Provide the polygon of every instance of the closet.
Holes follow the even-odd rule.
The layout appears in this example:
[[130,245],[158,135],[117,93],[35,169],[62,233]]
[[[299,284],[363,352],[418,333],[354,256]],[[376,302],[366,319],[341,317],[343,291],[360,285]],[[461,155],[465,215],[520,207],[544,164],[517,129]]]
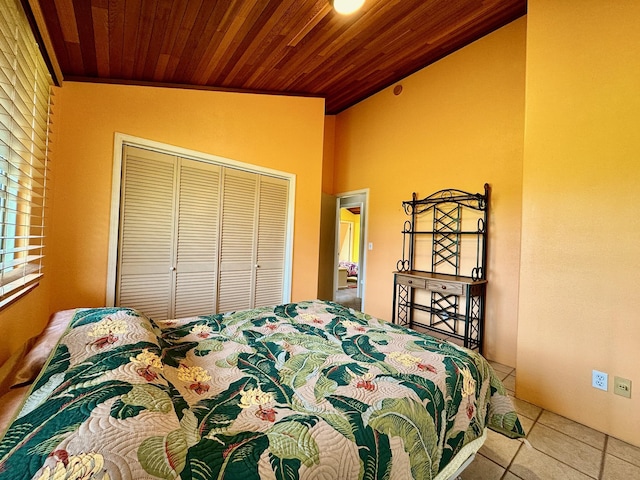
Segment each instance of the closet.
[[201,315],[283,303],[289,181],[285,179],[126,145],[123,150],[115,304],[139,309],[156,320]]

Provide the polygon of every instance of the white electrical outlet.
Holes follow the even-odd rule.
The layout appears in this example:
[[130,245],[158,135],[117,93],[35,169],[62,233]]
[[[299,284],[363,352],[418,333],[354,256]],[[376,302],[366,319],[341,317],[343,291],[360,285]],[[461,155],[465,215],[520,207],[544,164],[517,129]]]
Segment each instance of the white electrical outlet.
[[604,391],[608,391],[608,374],[606,373],[594,370],[592,372],[592,386],[595,388],[600,389]]

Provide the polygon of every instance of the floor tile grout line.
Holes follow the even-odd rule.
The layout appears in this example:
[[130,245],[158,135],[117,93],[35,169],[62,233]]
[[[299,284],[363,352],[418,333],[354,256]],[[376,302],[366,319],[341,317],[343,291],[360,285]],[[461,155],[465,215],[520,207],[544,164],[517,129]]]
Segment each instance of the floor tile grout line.
[[[601,456],[598,473],[595,477],[571,465],[562,459],[556,457],[536,447],[529,443],[529,447],[578,473],[597,480],[603,480],[605,464],[610,437],[610,435],[578,422],[554,413],[530,402],[518,398],[514,391],[507,390],[509,396],[531,405],[539,410],[534,420],[521,413],[517,414],[533,422],[524,438],[527,440],[531,432],[538,424],[566,437],[577,441],[581,444],[601,451]],[[572,423],[584,427],[604,436],[604,442],[601,448],[590,443],[582,440],[579,435],[571,435],[559,429],[552,425],[548,425],[540,421],[545,411],[563,418]],[[498,467],[505,469],[499,479],[502,480],[509,474],[519,479],[521,478],[511,470],[515,460],[521,451],[523,442],[521,444],[515,452],[506,468],[494,460],[484,455],[478,454]],[[504,376],[505,379],[516,374],[516,370],[514,367],[510,372],[496,371],[500,376]],[[632,466],[637,466],[635,462],[617,455],[611,454],[615,458],[625,462]]]
[[[513,439],[520,442],[520,445],[506,467],[505,467],[491,458],[488,457],[478,452],[478,454],[487,460],[491,462],[499,467],[505,469],[501,476],[499,480],[503,480],[507,473],[510,473],[515,476],[518,478],[522,478],[511,472],[510,472],[510,468],[514,460],[517,456],[524,444],[524,442],[520,439]],[[541,411],[533,421],[530,431],[536,423],[541,414],[542,410]],[[524,438],[526,439],[529,434],[530,433],[526,433]]]
[[509,473],[516,476],[516,477],[520,478],[512,472],[510,470],[513,463],[520,451],[524,446],[524,442],[519,442],[521,443],[520,445],[511,459],[503,474],[501,478],[501,480]]
[[541,450],[537,449],[537,448],[532,446],[531,448],[532,448],[538,452],[554,460],[572,470],[579,473],[580,474],[592,479],[597,480],[600,478],[598,477],[594,477],[590,474],[584,472],[584,471],[580,470],[560,459]]
[[[606,450],[606,439],[610,436],[602,432],[597,430],[563,416],[552,412],[534,404],[530,404],[536,407],[541,409],[541,410],[531,427],[532,429],[541,417],[545,410],[552,414],[566,419],[571,422],[589,429],[593,431],[601,434],[605,436],[605,443],[602,449],[603,451]],[[600,448],[582,440],[575,436],[570,435],[563,431],[558,429],[553,426],[540,422],[540,426],[541,425],[554,431],[571,438],[575,439],[581,443],[598,450],[601,450]],[[530,418],[523,415],[521,415],[525,418]],[[514,394],[513,398],[517,398]],[[619,458],[623,461],[625,459]],[[522,401],[527,401],[518,399]]]
[[[578,425],[583,426],[600,434],[604,435],[604,443],[601,449],[589,443],[582,440],[576,436],[569,435],[563,431],[539,421],[546,409],[525,400],[519,399],[514,392],[508,391],[513,398],[529,404],[540,409],[535,419],[532,419],[524,415],[520,414],[523,417],[534,421],[528,431],[524,438],[527,439],[533,429],[538,423],[544,427],[552,430],[565,436],[573,439],[587,446],[601,451],[601,459],[599,467],[599,472],[595,480],[603,480],[605,464],[609,441],[611,436],[605,433],[575,421],[567,418],[567,420]],[[562,460],[555,457],[529,444],[531,448],[546,456],[550,457],[569,468],[589,477],[594,478]],[[515,459],[522,449],[522,445],[520,445],[506,468],[500,478],[502,480],[509,473],[518,478],[521,478],[510,470]],[[632,466],[638,466],[633,462],[626,458],[614,454],[610,454],[615,458],[625,462]],[[483,455],[483,457],[495,464],[503,468],[502,465]],[[516,369],[514,368],[511,372],[506,374],[505,379],[511,375],[515,375]],[[553,414],[561,417],[563,415]],[[503,374],[507,372],[499,372]]]
[[[589,443],[582,440],[576,436],[570,435],[563,431],[558,429],[553,426],[540,422],[540,426],[541,425],[562,435],[573,439],[589,447],[593,448],[597,450],[604,450],[607,443],[601,448],[595,446]],[[592,430],[605,436],[606,440],[607,435],[602,432],[600,432],[584,425],[569,419],[566,419],[578,425],[583,426]],[[552,411],[548,413],[553,413]],[[562,417],[565,418],[567,417]]]
[[476,451],[476,458],[479,456],[499,467],[499,468],[504,470],[501,477],[505,475],[507,471],[505,467],[491,458],[483,454],[478,451],[477,453]]
[[[640,462],[637,463],[629,458],[619,454],[613,453],[608,451],[608,445],[611,439],[618,440],[616,441],[627,443],[621,440],[616,437],[594,429],[594,431],[601,433],[605,436],[605,442],[602,450],[605,454],[624,462],[634,467],[640,468]],[[640,448],[630,444],[632,448]]]
[[607,451],[608,445],[609,437],[610,436],[605,434],[605,439],[603,448],[602,452],[600,469],[599,473],[598,480],[602,480],[604,474],[604,470]]
[[[541,422],[540,421],[545,411],[542,407],[537,407],[540,409],[535,419],[527,418],[533,422],[529,431],[525,436],[526,439],[535,426],[539,424],[546,428],[548,428],[565,436],[579,441],[583,444],[597,450],[601,450],[602,454],[597,478],[569,464],[565,461],[537,448],[530,444],[530,448],[532,448],[541,454],[549,457],[570,469],[580,474],[596,480],[603,480],[604,476],[604,470],[610,435],[594,430],[599,433],[603,433],[605,437],[605,441],[602,449],[580,440],[576,437],[565,433]],[[500,476],[500,480],[504,480],[509,473],[516,478],[521,480],[521,477],[514,473],[512,470],[515,460],[521,451],[523,442],[521,440],[521,444],[511,458],[509,464],[505,467],[491,458],[481,454],[478,455],[504,470]],[[627,459],[612,454],[612,456],[633,466],[635,464]],[[573,422],[582,425],[577,422]]]
[[[513,464],[521,449],[525,446],[525,442],[520,440],[520,445],[511,459],[504,472],[502,478],[508,473],[510,473],[515,476],[519,478],[516,474],[510,471]],[[534,419],[530,429],[525,435],[524,439],[526,440],[534,426],[536,425],[541,415],[542,415],[543,410],[542,408],[535,419]],[[531,448],[534,448],[530,443],[528,444],[531,445]]]
[[[608,452],[605,453],[618,460],[626,463],[632,466],[633,467],[640,468],[640,464],[636,463],[628,458],[623,456],[618,455],[614,453]],[[615,438],[617,437],[614,437],[607,435],[608,437],[616,439]]]
[[[534,445],[530,443],[531,447],[538,452],[551,458],[571,469],[577,472],[590,478],[594,477],[582,471],[567,463],[563,460],[535,447]],[[538,407],[542,409],[537,418],[529,431],[529,434],[538,423],[538,421],[544,412],[546,410]],[[549,428],[566,436],[573,439],[578,440],[574,437],[563,433],[548,426],[544,424],[540,423],[544,427]],[[597,448],[582,442],[580,442],[593,448]],[[595,477],[596,480],[600,480],[600,476]],[[528,433],[525,437],[526,438],[530,437]],[[603,448],[603,452],[607,451]],[[514,458],[515,460],[515,455]],[[513,458],[512,461],[513,463]]]

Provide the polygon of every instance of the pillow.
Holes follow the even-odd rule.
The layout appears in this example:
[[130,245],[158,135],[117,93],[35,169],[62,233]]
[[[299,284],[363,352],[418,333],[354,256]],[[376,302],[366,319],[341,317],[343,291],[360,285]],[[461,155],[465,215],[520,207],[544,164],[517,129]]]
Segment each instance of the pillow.
[[36,343],[37,337],[32,337],[24,343],[20,349],[15,352],[4,362],[0,368],[0,396],[4,395],[16,382],[16,372],[21,369],[25,357]]
[[18,412],[26,395],[29,390],[29,386],[24,386],[9,390],[8,392],[0,396],[0,436],[4,433],[9,426]]
[[15,388],[32,383],[36,378],[66,329],[76,310],[72,309],[55,313],[50,319],[42,333],[28,340],[19,351],[15,352],[0,369],[0,396],[4,393],[5,389]]

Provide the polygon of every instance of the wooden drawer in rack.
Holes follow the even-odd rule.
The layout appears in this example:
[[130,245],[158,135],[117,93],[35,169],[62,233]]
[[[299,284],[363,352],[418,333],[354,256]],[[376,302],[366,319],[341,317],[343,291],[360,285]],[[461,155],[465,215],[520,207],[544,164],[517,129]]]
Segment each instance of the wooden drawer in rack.
[[426,279],[413,276],[409,276],[397,275],[397,283],[415,288],[422,288],[422,289],[426,288]]
[[459,296],[463,295],[463,284],[443,281],[433,280],[428,280],[426,283],[426,288],[431,291],[436,292],[443,294],[455,295]]

